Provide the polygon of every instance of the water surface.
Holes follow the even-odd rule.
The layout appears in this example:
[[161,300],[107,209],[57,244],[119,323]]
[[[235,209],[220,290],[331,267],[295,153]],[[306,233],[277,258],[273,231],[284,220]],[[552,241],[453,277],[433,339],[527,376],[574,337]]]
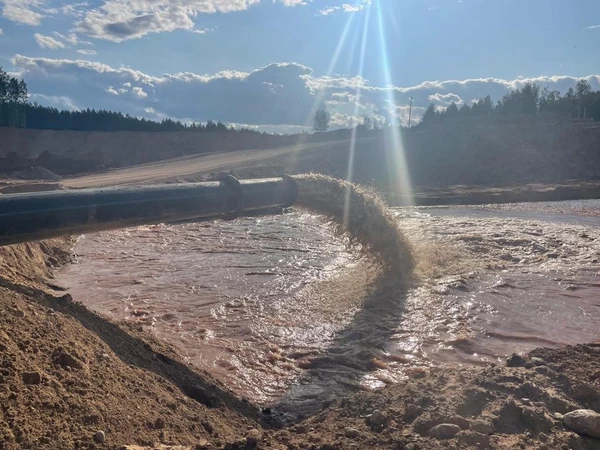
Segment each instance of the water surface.
[[319,216],[303,212],[239,220],[142,227],[81,237],[76,246],[77,262],[62,269],[58,280],[77,300],[114,319],[138,322],[176,346],[190,362],[213,373],[242,395],[264,404],[274,404],[291,411],[309,411],[325,400],[358,389],[373,389],[413,376],[431,366],[488,363],[541,346],[557,346],[600,340],[599,215],[598,201],[483,206],[479,207],[394,209],[399,225],[411,239],[422,266],[414,283],[403,292],[376,285],[376,274],[365,261],[359,259]]

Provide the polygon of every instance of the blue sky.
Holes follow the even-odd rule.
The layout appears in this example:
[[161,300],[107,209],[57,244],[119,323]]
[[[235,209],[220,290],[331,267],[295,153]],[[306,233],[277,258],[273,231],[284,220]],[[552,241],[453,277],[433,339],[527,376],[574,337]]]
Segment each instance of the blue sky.
[[383,119],[405,121],[408,98],[413,96],[416,117],[431,100],[443,109],[450,101],[467,102],[490,93],[495,98],[531,79],[548,87],[564,91],[580,77],[587,77],[594,87],[599,89],[600,0],[155,0],[99,0],[87,1],[35,0],[0,0],[0,62],[7,70],[25,77],[34,101],[67,108],[108,108],[153,118],[169,117],[202,121],[213,119],[277,130],[293,130],[306,125],[315,106],[327,105],[337,126],[347,125],[367,114]]

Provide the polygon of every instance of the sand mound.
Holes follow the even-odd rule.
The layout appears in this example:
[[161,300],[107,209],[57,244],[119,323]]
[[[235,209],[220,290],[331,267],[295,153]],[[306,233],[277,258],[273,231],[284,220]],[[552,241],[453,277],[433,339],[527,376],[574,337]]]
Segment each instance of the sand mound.
[[[204,373],[186,366],[172,349],[134,326],[115,324],[72,301],[69,295],[57,297],[49,280],[53,267],[65,262],[69,257],[70,240],[54,239],[48,241],[0,247],[0,405],[0,448],[9,450],[26,449],[119,449],[131,444],[160,448],[160,444],[183,444],[198,448],[221,448],[226,443],[244,438],[244,430],[260,426],[252,419],[259,414],[256,409],[233,396],[229,390]],[[100,445],[95,442],[96,432],[104,431],[106,442]]]
[[[298,186],[298,197],[297,204],[323,214],[332,220],[340,233],[347,233],[352,244],[358,244],[368,253],[376,255],[379,261],[389,270],[400,276],[404,277],[410,274],[414,266],[414,258],[410,244],[399,228],[397,222],[391,214],[383,201],[373,192],[360,186],[324,175],[316,174],[305,174],[294,177]],[[345,205],[349,206],[346,211]]]
[[43,167],[39,166],[35,166],[14,173],[14,177],[17,179],[28,180],[59,181],[60,181],[61,177],[47,169]]

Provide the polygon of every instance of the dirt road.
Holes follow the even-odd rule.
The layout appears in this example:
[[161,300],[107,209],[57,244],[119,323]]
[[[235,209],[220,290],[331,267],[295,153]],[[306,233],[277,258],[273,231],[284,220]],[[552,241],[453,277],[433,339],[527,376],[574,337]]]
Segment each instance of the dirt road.
[[[222,153],[214,153],[182,157],[114,170],[103,173],[82,176],[63,180],[63,184],[69,188],[100,187],[139,184],[154,182],[161,182],[179,177],[205,174],[213,172],[237,169],[260,162],[295,153],[337,146],[348,142],[342,140],[317,143],[309,143],[283,147],[272,149],[246,150]],[[367,138],[360,141],[370,140]]]

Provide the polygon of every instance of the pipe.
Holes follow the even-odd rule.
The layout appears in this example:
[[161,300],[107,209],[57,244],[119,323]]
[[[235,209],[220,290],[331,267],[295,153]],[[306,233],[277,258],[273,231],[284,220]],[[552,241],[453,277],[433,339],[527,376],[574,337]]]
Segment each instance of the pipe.
[[219,181],[196,183],[154,185],[150,186],[93,189],[0,195],[0,246],[69,235],[168,222],[221,217],[225,219],[232,219],[243,213],[253,212],[271,208],[291,206],[296,201],[297,190],[295,182],[290,176],[249,180],[238,180],[230,175],[219,175]]

